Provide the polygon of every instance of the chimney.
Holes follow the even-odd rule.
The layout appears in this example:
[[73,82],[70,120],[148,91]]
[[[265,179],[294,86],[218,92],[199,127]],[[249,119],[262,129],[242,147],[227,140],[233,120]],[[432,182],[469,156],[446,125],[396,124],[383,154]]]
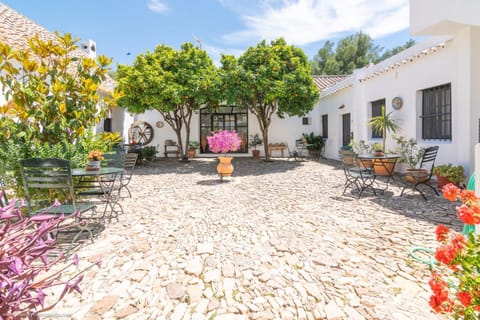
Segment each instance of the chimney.
[[96,58],[96,42],[90,39],[80,43],[80,49],[90,58]]

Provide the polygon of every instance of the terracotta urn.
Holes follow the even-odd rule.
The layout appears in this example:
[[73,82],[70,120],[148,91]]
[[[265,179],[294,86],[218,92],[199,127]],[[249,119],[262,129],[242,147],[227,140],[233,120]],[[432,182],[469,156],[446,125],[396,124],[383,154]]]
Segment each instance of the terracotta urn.
[[232,172],[233,174],[234,168],[231,162],[233,158],[234,157],[219,157],[219,163],[217,167],[217,171],[221,178],[231,176]]

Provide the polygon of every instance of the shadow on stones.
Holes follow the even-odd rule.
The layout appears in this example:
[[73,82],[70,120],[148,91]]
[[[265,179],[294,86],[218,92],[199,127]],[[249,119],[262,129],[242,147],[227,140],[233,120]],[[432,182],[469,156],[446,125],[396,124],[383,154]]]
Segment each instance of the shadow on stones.
[[223,180],[219,178],[217,179],[211,179],[199,181],[196,183],[199,185],[207,185],[205,186],[214,185],[218,185],[227,184],[232,182],[232,180],[224,179]]
[[[163,158],[160,160],[150,162],[137,166],[134,173],[136,175],[167,174],[173,173],[178,174],[187,174],[198,173],[205,176],[212,176],[217,175],[216,167],[218,162],[216,158],[197,158],[187,162],[183,162],[179,160],[170,158]],[[270,162],[266,162],[261,159],[243,158],[239,157],[232,160],[234,168],[233,177],[252,176],[257,176],[288,172],[297,168],[303,165],[302,161],[294,161],[293,159],[281,158],[276,158]]]

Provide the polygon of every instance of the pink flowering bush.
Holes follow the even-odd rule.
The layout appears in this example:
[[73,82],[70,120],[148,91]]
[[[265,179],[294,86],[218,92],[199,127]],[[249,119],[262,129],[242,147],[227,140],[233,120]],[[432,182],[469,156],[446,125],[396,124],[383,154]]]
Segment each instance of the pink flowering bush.
[[[432,309],[436,312],[448,315],[455,319],[480,319],[480,237],[471,232],[466,236],[452,231],[443,225],[439,225],[436,230],[436,238],[442,244],[435,250],[435,258],[441,266],[433,272],[429,283],[432,293],[429,303]],[[453,201],[460,200],[463,204],[457,207],[457,216],[466,224],[480,224],[480,200],[472,190],[463,190],[450,183],[442,188],[444,198]]]
[[[61,255],[54,259],[48,256],[57,248],[51,234],[63,229],[59,224],[71,227],[75,222],[75,217],[70,217],[47,215],[39,215],[28,217],[22,216],[20,210],[14,207],[15,201],[6,207],[0,207],[0,319],[39,319],[38,313],[52,309],[67,293],[74,291],[80,292],[79,283],[83,277],[82,273],[91,267],[78,272],[72,277],[67,280],[60,280],[62,272],[73,265],[78,266],[78,256],[74,256],[72,261],[59,270],[51,272],[53,266],[65,258]],[[44,302],[48,292],[54,286],[63,286],[63,291],[48,305]]]
[[234,130],[230,131],[228,130],[219,130],[215,132],[212,132],[212,136],[207,137],[208,144],[209,150],[215,153],[223,153],[225,157],[226,152],[239,150],[241,146],[242,140]]

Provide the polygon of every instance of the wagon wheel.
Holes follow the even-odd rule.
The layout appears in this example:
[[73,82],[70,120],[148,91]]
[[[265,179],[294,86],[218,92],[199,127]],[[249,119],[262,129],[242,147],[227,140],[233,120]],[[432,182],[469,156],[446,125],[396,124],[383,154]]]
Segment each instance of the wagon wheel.
[[144,145],[146,145],[150,143],[153,139],[154,135],[154,131],[152,126],[147,122],[143,121],[135,121],[131,126],[129,130],[129,137],[131,141],[133,140],[137,143]]

